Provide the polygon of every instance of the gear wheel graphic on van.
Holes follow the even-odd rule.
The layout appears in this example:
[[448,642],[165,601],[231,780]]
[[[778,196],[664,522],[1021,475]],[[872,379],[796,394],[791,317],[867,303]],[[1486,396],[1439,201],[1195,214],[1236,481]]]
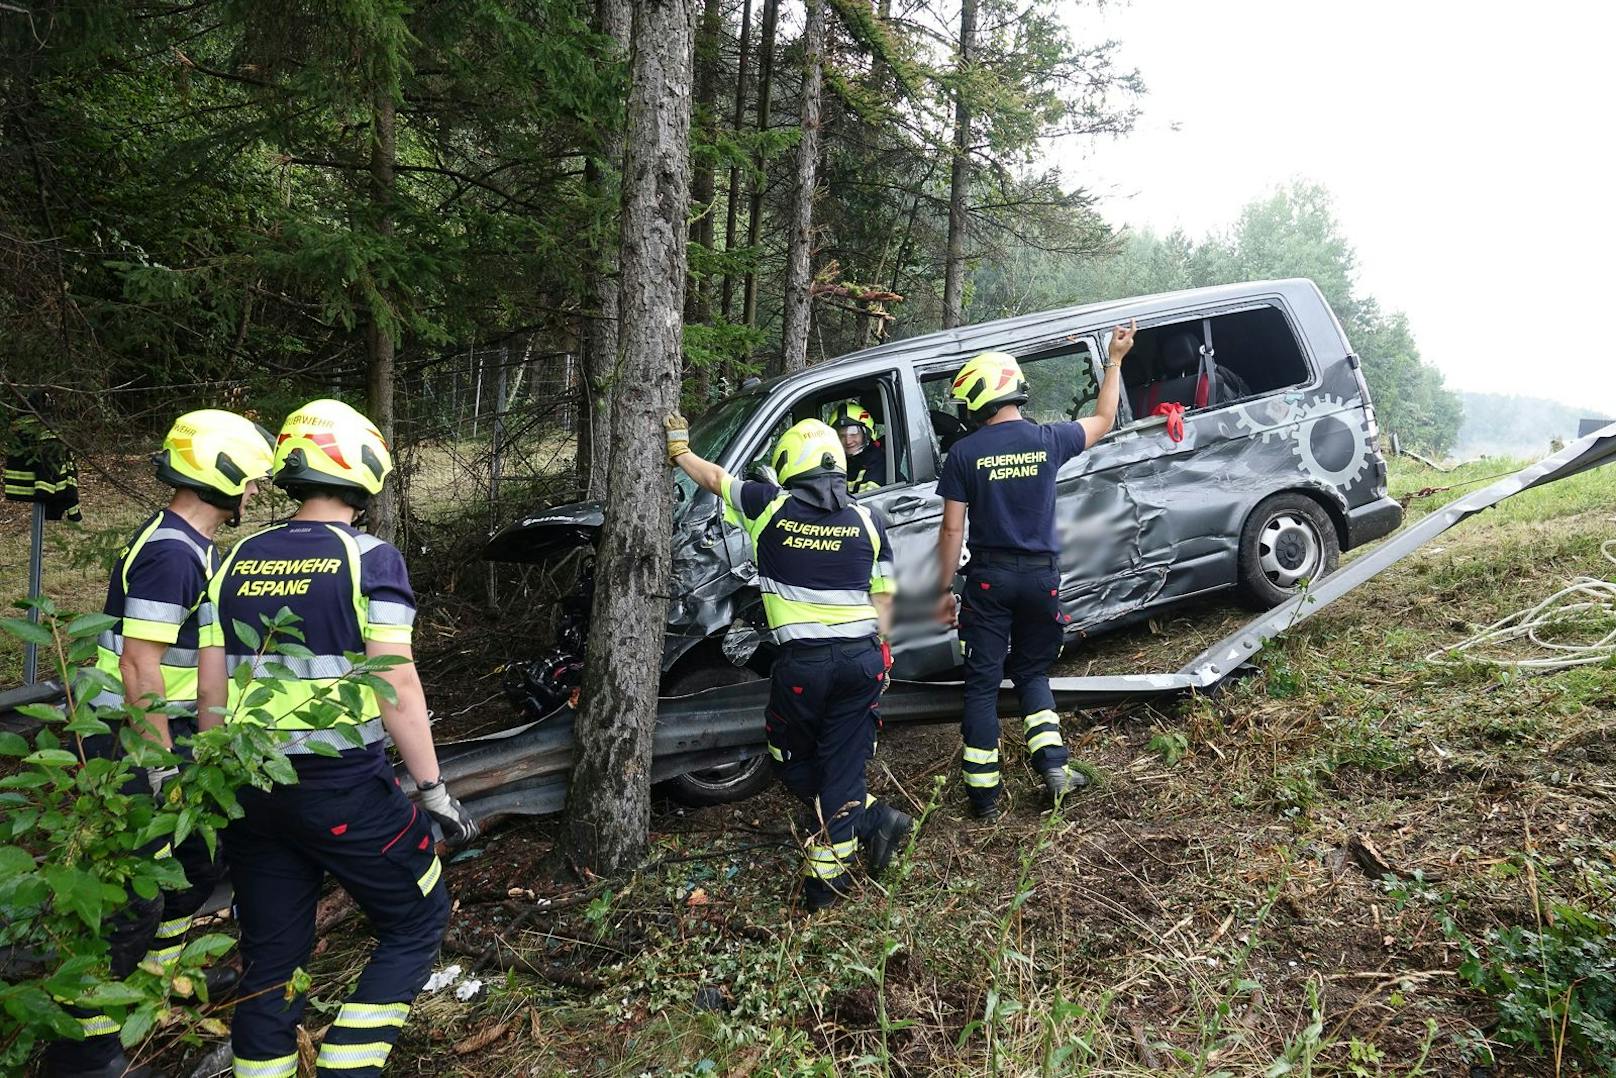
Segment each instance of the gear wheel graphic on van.
[[1330,395],[1324,395],[1305,410],[1295,430],[1293,450],[1304,471],[1326,485],[1346,488],[1355,483],[1369,465],[1373,446],[1359,403],[1346,401]]
[[1264,444],[1294,435],[1297,424],[1304,414],[1304,409],[1298,402],[1282,397],[1270,397],[1253,402],[1237,409],[1234,416],[1237,427],[1244,435],[1260,437]]

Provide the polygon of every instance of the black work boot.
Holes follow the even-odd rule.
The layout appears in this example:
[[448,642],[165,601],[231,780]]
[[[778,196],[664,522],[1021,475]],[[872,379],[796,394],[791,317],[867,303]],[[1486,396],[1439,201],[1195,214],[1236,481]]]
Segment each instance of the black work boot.
[[1083,772],[1066,765],[1045,770],[1042,774],[1046,786],[1052,798],[1058,800],[1064,796],[1075,792],[1089,785],[1089,777]]
[[208,998],[211,1003],[218,1003],[230,998],[241,979],[241,972],[234,965],[209,966],[203,971],[208,992]]
[[882,802],[877,802],[868,812],[879,812],[880,820],[864,843],[868,873],[873,878],[879,878],[886,870],[895,856],[904,846],[915,823],[912,817]]
[[811,913],[819,912],[832,906],[847,896],[845,888],[846,879],[845,875],[836,881],[829,881],[812,878],[805,880],[802,892],[802,903],[805,910]]
[[101,1067],[87,1070],[68,1070],[53,1068],[47,1070],[48,1078],[167,1078],[165,1073],[147,1065],[134,1065],[121,1050],[114,1057]]
[[992,801],[980,801],[972,799],[970,803],[973,817],[978,821],[991,822],[998,820],[1004,814],[996,795]]

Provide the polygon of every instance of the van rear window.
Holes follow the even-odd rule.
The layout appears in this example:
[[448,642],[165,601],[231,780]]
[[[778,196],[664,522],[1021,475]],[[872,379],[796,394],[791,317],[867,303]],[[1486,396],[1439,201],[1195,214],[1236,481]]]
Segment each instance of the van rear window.
[[[1283,313],[1270,306],[1211,317],[1209,324],[1201,318],[1140,330],[1133,353],[1124,367],[1125,388],[1132,413],[1136,419],[1150,415],[1161,403],[1179,403],[1189,410],[1226,404],[1307,383],[1312,377],[1298,342]],[[1215,362],[1204,363],[1203,352],[1209,336]]]

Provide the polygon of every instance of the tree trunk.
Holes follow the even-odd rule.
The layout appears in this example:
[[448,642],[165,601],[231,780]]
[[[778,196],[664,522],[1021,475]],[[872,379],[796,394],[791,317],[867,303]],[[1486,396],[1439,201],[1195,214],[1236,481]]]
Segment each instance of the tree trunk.
[[[734,135],[739,138],[744,120],[750,57],[752,0],[743,0],[741,23],[739,34],[739,54],[732,124]],[[726,254],[732,253],[736,245],[740,183],[740,166],[732,163],[728,175],[725,244]],[[721,314],[725,322],[729,320],[732,310],[735,280],[731,272],[726,271],[722,282]]]
[[958,78],[955,93],[955,125],[943,299],[943,328],[954,328],[961,324],[962,313],[970,165],[969,158],[972,118],[970,95],[965,85],[974,53],[975,26],[978,0],[962,0],[959,47]]
[[[757,102],[757,130],[761,135],[769,128],[775,41],[778,16],[779,0],[764,0],[759,55],[759,82]],[[750,188],[747,245],[755,250],[760,240],[764,191],[766,186],[764,151],[759,147],[754,156],[754,172]],[[744,280],[742,324],[755,325],[757,310],[757,273],[754,267],[748,270]]]
[[[696,50],[696,116],[700,125],[702,153],[693,163],[691,198],[694,212],[700,215],[691,224],[691,241],[711,251],[714,246],[715,181],[714,154],[718,137],[717,110],[717,71],[719,59],[719,37],[722,27],[722,12],[720,0],[703,0],[703,9]],[[693,278],[687,282],[687,322],[706,323],[711,317],[711,283],[704,278]]]
[[621,232],[621,358],[612,393],[613,450],[619,465],[610,469],[605,519],[599,539],[595,592],[576,734],[576,756],[565,824],[576,862],[600,874],[618,873],[643,861],[648,839],[651,754],[670,575],[671,489],[664,453],[662,418],[678,404],[681,351],[681,316],[687,268],[685,223],[689,204],[689,148],[694,0],[635,0],[626,164],[623,177]]
[[[713,251],[715,239],[715,170],[713,159],[718,139],[717,118],[717,73],[722,15],[720,0],[704,0],[695,52],[695,117],[701,137],[692,140],[693,172],[691,191],[692,212],[698,216],[690,224],[690,238],[693,245],[709,252]],[[711,320],[713,282],[703,274],[688,276],[686,284],[685,321],[690,324],[705,324]],[[712,371],[706,366],[695,368],[693,393],[699,410],[704,407],[711,394]]]
[[796,182],[788,237],[788,254],[785,286],[781,357],[777,372],[782,373],[805,368],[812,304],[811,283],[812,215],[816,186],[823,56],[825,44],[825,0],[808,0],[804,36],[805,50]]
[[[616,235],[596,252],[587,284],[591,314],[585,313],[580,335],[583,343],[581,400],[578,412],[577,469],[580,489],[587,500],[603,500],[606,496],[612,441],[611,398],[619,344],[619,249]],[[602,130],[595,154],[586,160],[586,187],[594,192],[615,190],[620,181],[624,150],[623,131],[615,123]],[[616,57],[625,57],[629,53],[632,12],[628,0],[596,0],[595,29],[611,41]]]
[[[394,404],[395,346],[386,287],[378,280],[370,305],[367,321],[367,415],[397,457],[400,448],[396,437]],[[376,214],[374,230],[383,239],[393,236],[394,227],[392,206],[395,182],[395,104],[390,86],[376,92],[370,153],[371,193]],[[385,485],[373,503],[370,530],[383,540],[394,541],[400,535],[399,477],[395,476],[393,482]]]

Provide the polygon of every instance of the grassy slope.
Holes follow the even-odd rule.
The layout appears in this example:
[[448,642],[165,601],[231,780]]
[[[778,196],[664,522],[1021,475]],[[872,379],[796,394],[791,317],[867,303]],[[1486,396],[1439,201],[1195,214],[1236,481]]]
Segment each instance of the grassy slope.
[[[1471,937],[1533,916],[1520,853],[1530,845],[1549,872],[1537,882],[1552,894],[1580,895],[1585,864],[1612,871],[1615,785],[1604,774],[1616,750],[1616,670],[1604,667],[1520,681],[1426,665],[1422,657],[1582,574],[1611,575],[1598,552],[1616,510],[1616,471],[1606,470],[1531,494],[1459,530],[1311,621],[1264,656],[1265,677],[1160,712],[1136,707],[1067,718],[1069,734],[1099,776],[1098,788],[1057,818],[1039,809],[1030,775],[1009,771],[1015,810],[993,827],[969,822],[954,773],[957,736],[946,727],[892,731],[874,768],[876,792],[920,810],[947,779],[903,876],[859,903],[809,921],[783,912],[794,861],[787,846],[757,848],[788,816],[778,794],[732,809],[657,817],[660,864],[593,904],[509,927],[527,903],[501,904],[507,888],[536,886],[528,865],[546,846],[542,828],[512,829],[452,872],[470,937],[504,942],[500,954],[594,970],[609,990],[591,994],[511,973],[479,1004],[429,998],[407,1034],[406,1056],[434,1073],[882,1073],[1263,1074],[1282,1061],[1323,1074],[1462,1074],[1463,1042],[1490,1021],[1490,1004],[1463,990],[1435,914],[1447,908]],[[1065,669],[1172,669],[1245,616],[1210,604],[1068,655]],[[1434,881],[1403,905],[1340,851],[1361,833],[1400,871]],[[1452,475],[1399,470],[1401,494],[1506,470],[1493,463]],[[1552,1073],[1551,1064],[1499,1046],[1509,1073]],[[454,1045],[505,1023],[495,1046],[458,1054]],[[1182,731],[1186,755],[1170,765],[1158,749]],[[339,980],[356,958],[345,946],[329,968]],[[1428,510],[1454,494],[1415,503]]]
[[[1470,935],[1533,917],[1519,852],[1531,845],[1551,873],[1539,885],[1575,896],[1590,865],[1612,871],[1616,671],[1606,667],[1517,680],[1423,664],[1422,656],[1586,573],[1611,576],[1598,551],[1616,509],[1616,470],[1606,469],[1526,496],[1459,529],[1300,628],[1262,657],[1266,676],[1160,711],[1134,707],[1067,717],[1068,736],[1100,781],[1058,818],[1039,808],[1030,774],[1007,768],[1014,810],[992,827],[969,822],[955,776],[957,735],[945,726],[890,731],[873,771],[875,792],[919,811],[935,801],[925,832],[889,889],[812,920],[784,914],[795,861],[781,833],[789,807],[776,793],[730,808],[657,816],[656,864],[627,884],[513,926],[531,903],[509,888],[544,888],[534,866],[550,846],[544,826],[507,827],[450,872],[460,945],[479,954],[492,942],[513,974],[487,973],[487,995],[470,1003],[424,996],[395,1057],[395,1074],[710,1073],[1263,1073],[1283,1058],[1323,1073],[1459,1073],[1462,1037],[1489,1020],[1489,1004],[1463,991],[1434,913],[1449,908]],[[1172,669],[1245,616],[1206,604],[1068,654],[1064,670]],[[349,928],[321,943],[311,1029],[328,1021],[370,944]],[[1405,909],[1339,852],[1353,834],[1366,835],[1394,867],[1438,882]],[[1405,493],[1507,470],[1486,462],[1453,475],[1396,470],[1395,491]],[[1500,1049],[1511,1073],[1553,1072],[1548,1064]],[[67,579],[92,596],[101,588],[93,569]],[[471,1050],[464,1039],[505,1025],[492,1045]],[[580,970],[604,983],[603,992],[568,986]],[[10,564],[16,536],[6,517],[4,557]],[[1452,494],[1416,501],[1429,510]]]

